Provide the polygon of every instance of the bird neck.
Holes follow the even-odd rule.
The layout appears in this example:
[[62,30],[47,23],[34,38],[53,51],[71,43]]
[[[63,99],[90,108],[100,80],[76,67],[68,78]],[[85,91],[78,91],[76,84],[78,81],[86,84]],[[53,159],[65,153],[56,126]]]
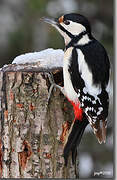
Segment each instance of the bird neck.
[[88,34],[90,33],[86,32],[88,31],[84,31],[79,34],[80,35],[75,36],[71,39],[69,39],[69,42],[68,40],[66,44],[65,42],[66,48],[67,49],[70,47],[74,47],[78,45],[84,45],[88,43],[90,40],[91,42],[92,36]]

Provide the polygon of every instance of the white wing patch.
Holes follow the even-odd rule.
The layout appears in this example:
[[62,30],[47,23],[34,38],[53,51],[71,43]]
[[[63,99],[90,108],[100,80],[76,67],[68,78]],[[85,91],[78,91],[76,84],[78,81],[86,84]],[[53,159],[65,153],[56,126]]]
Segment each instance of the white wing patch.
[[81,50],[79,49],[77,50],[78,54],[78,57],[79,71],[81,74],[81,76],[85,83],[85,89],[83,90],[86,94],[87,91],[89,94],[95,96],[93,97],[97,97],[97,95],[101,93],[101,89],[100,85],[96,86],[93,84],[93,79],[91,71],[90,71],[88,66],[86,62],[83,54]]

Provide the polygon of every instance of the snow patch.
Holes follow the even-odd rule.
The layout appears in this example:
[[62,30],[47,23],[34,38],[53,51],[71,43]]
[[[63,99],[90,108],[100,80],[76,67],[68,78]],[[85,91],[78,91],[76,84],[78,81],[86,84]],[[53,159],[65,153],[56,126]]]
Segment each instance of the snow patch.
[[61,49],[56,49],[56,50],[52,48],[48,48],[48,49],[43,50],[39,52],[34,52],[23,54],[19,56],[18,56],[13,60],[12,64],[19,64],[34,63],[39,62],[40,64],[38,65],[44,67],[48,68],[59,67],[63,67],[63,61],[64,51]]

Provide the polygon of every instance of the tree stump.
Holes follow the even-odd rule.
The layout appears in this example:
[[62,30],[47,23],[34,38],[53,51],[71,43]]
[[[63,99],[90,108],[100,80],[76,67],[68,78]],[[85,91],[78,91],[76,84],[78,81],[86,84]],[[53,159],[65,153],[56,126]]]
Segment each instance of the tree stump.
[[0,119],[1,117],[0,126],[0,132],[1,136],[0,141],[0,174],[1,178],[76,178],[75,168],[72,164],[70,156],[67,169],[64,165],[63,150],[63,143],[61,139],[61,134],[64,134],[64,130],[66,123],[70,124],[73,119],[73,113],[72,108],[68,101],[58,89],[53,89],[50,100],[48,102],[48,97],[49,89],[51,85],[48,78],[47,73],[52,73],[55,81],[58,85],[63,85],[63,81],[62,68],[58,68],[48,69],[40,67],[38,63],[29,64],[19,65],[14,64],[3,67],[0,71]]

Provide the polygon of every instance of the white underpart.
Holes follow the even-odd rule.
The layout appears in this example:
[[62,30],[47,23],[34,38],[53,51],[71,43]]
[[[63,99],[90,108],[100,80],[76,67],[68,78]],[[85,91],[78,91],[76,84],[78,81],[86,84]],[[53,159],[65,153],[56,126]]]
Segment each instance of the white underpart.
[[86,87],[84,90],[84,91],[90,93],[88,94],[95,96],[93,97],[97,98],[97,95],[101,93],[101,89],[100,85],[96,86],[93,84],[93,80],[92,73],[89,69],[89,68],[84,58],[84,56],[81,50],[79,49],[77,50],[78,54],[78,57],[79,71],[81,74],[81,76],[85,83],[85,87]]
[[73,101],[77,103],[78,99],[78,96],[73,87],[71,80],[70,75],[68,71],[70,61],[71,55],[72,57],[72,52],[73,48],[71,47],[72,48],[68,48],[66,52],[64,54],[64,64],[63,69],[64,83],[64,88],[66,95],[69,99],[69,100]]

